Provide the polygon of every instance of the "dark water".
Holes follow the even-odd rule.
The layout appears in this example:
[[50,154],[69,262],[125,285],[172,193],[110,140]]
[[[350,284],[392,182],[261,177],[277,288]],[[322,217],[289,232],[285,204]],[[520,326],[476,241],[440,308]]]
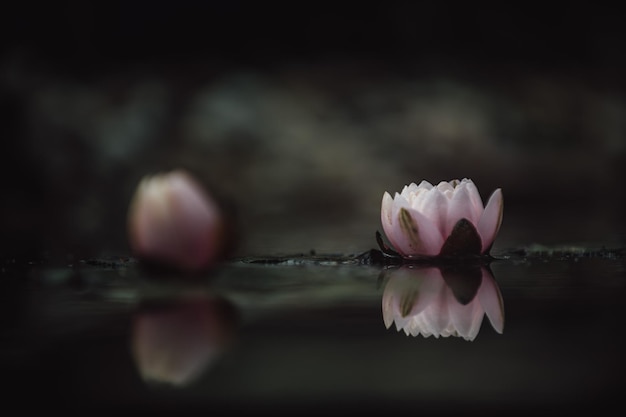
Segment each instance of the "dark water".
[[[299,256],[258,263],[251,259],[234,260],[211,275],[194,281],[184,277],[152,277],[131,260],[122,258],[80,263],[63,268],[16,264],[6,260],[3,266],[0,368],[6,385],[2,396],[25,410],[45,408],[89,412],[114,409],[143,412],[228,411],[255,414],[266,412],[303,413],[343,410],[382,413],[398,411],[420,414],[544,413],[602,407],[618,398],[624,378],[623,303],[626,285],[624,260],[620,251],[569,249],[552,250],[539,248],[501,253],[487,268],[390,268],[362,264],[352,257]],[[460,337],[411,336],[385,325],[383,300],[397,300],[396,317],[390,309],[386,320],[409,318],[417,301],[432,305],[426,327],[436,328],[435,322],[478,328],[473,341]],[[492,312],[483,317],[483,308]]]

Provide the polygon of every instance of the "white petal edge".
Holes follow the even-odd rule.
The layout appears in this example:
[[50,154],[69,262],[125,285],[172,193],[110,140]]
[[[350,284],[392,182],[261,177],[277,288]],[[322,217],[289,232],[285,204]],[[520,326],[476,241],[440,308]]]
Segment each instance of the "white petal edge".
[[433,188],[433,186],[429,181],[423,180],[422,180],[418,186],[418,188],[422,188],[431,189]]

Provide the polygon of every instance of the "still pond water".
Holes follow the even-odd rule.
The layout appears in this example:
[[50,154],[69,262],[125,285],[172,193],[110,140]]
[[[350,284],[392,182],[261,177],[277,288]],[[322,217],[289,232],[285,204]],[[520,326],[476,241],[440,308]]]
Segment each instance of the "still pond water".
[[111,409],[176,413],[191,410],[249,413],[278,412],[304,414],[326,411],[404,412],[432,414],[568,411],[604,406],[619,394],[624,377],[623,304],[626,292],[625,265],[621,250],[533,249],[500,252],[488,267],[458,268],[388,267],[364,264],[354,257],[308,255],[265,259],[235,259],[202,280],[163,276],[156,278],[128,257],[84,262],[62,268],[3,262],[1,368],[8,387],[3,394],[26,410],[40,407],[88,412]]

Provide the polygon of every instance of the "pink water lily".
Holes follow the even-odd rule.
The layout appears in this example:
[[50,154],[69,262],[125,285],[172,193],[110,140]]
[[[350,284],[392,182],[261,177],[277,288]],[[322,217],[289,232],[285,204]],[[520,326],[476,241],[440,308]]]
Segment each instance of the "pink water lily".
[[129,208],[128,219],[129,240],[133,252],[137,257],[168,265],[185,271],[197,271],[211,266],[221,255],[224,229],[223,217],[215,200],[189,172],[182,170],[177,170],[170,172],[143,178],[136,190]]
[[420,334],[425,337],[461,337],[469,341],[474,340],[479,332],[485,314],[496,332],[502,334],[504,326],[504,306],[501,294],[497,284],[489,270],[483,267],[462,271],[441,269],[437,267],[405,267],[389,272],[382,299],[382,308],[384,324],[389,329],[395,321],[397,331],[403,330],[408,335],[416,336]]
[[382,197],[381,220],[384,231],[393,248],[404,258],[488,254],[498,232],[502,221],[503,201],[501,189],[495,190],[484,207],[477,187],[470,179],[443,181],[436,186],[424,180],[418,185],[411,183],[393,197],[386,191]]

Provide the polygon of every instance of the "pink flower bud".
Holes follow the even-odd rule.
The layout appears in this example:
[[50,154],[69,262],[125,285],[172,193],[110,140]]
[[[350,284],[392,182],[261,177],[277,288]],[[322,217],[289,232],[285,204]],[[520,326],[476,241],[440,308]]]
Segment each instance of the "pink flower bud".
[[171,266],[185,271],[198,271],[211,266],[218,258],[223,250],[223,217],[215,201],[190,174],[182,170],[143,178],[136,190],[129,209],[128,220],[129,238],[132,251],[139,258]]

